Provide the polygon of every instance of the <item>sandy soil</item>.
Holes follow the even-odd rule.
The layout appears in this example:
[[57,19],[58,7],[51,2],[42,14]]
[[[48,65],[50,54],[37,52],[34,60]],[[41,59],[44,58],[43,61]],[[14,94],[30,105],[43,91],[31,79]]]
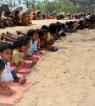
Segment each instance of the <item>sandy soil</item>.
[[[27,74],[27,78],[35,80],[37,80],[40,82],[33,86],[24,93],[22,97],[14,106],[95,106],[95,53],[95,30],[89,30],[87,31],[78,31],[75,33],[69,35],[65,38],[62,38],[62,40],[57,41],[54,45],[58,47],[59,49],[59,51],[55,52],[46,52],[39,62],[38,63],[32,70],[32,71],[28,76]],[[38,28],[42,25],[45,24],[47,25],[51,23],[52,22],[56,22],[56,20],[44,20],[42,21],[33,21],[33,26],[30,27],[33,28]],[[4,31],[9,30],[12,32],[16,31],[14,30],[19,30],[26,31],[31,28],[29,27],[17,27],[13,28],[7,28],[4,30],[0,30],[0,32]]]

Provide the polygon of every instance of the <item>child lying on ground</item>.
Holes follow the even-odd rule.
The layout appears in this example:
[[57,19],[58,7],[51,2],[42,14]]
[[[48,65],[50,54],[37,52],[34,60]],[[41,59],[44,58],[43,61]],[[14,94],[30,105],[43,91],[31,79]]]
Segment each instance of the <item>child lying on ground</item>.
[[57,51],[58,49],[47,44],[47,34],[48,34],[47,30],[43,29],[40,29],[38,32],[39,37],[41,42],[41,48],[43,48],[50,51]]
[[56,36],[57,26],[53,23],[52,22],[49,26],[49,31],[54,42],[56,40]]
[[44,25],[40,28],[43,29],[44,29],[48,31],[47,38],[47,45],[51,45],[55,43],[54,42],[52,38],[51,37],[51,33],[50,35],[49,28],[45,25]]
[[[26,78],[24,77],[21,78],[17,77],[16,73],[13,69],[12,73],[10,70],[10,62],[12,58],[13,52],[13,46],[9,43],[4,43],[0,44],[0,62],[1,60],[0,64],[0,66],[2,62],[2,66],[0,70],[0,77],[2,81],[4,81],[9,82],[7,81],[19,82],[20,84],[24,84],[26,82]],[[5,94],[5,95],[9,96],[6,94]]]
[[[29,66],[30,67],[34,66],[37,62],[34,58],[30,58],[24,56],[21,54],[26,52],[26,51],[30,46],[30,38],[27,36],[20,36],[22,37],[18,37],[13,43],[14,48],[13,55],[11,63],[18,66],[17,67],[15,70],[17,73],[23,66],[24,68],[25,64]],[[25,60],[29,60],[30,59],[34,62],[33,63],[28,65],[28,64],[25,63]]]
[[27,36],[31,37],[30,38],[30,49],[29,47],[28,52],[32,52],[29,54],[37,53],[35,54],[39,54],[38,50],[39,48],[38,44],[39,46],[38,42],[39,44],[38,38],[39,40],[38,35],[38,34],[36,30],[32,29],[27,32]]

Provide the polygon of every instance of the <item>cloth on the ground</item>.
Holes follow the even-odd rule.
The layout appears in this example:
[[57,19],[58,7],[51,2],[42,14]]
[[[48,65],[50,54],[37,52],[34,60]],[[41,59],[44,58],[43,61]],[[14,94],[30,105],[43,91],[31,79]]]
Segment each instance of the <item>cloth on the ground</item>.
[[[28,67],[26,66],[22,68],[17,72],[23,74],[27,74],[31,71],[31,67]],[[38,59],[40,59],[43,55],[43,53],[42,53],[39,55],[33,54],[32,56]],[[26,64],[32,64],[33,61],[31,60],[25,60]],[[11,72],[13,69],[14,71],[17,66],[16,65],[12,65],[11,68]]]
[[26,90],[33,85],[37,83],[37,81],[27,81],[25,84],[21,85],[19,83],[7,82],[6,85],[7,83],[9,87],[10,85],[11,90],[12,89],[14,93],[12,96],[8,97],[0,94],[0,104],[8,105],[12,105],[20,99],[24,91]]

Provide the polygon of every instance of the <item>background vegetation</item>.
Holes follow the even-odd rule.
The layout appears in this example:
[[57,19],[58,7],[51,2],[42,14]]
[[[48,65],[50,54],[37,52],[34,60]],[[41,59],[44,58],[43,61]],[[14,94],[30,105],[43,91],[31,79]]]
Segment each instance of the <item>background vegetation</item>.
[[86,12],[86,13],[93,12],[94,12],[94,9],[90,8],[86,8],[79,6],[81,7],[76,7],[75,3],[74,5],[74,0],[69,0],[71,1],[67,0],[50,0],[52,1],[46,0],[39,0],[41,1],[33,0],[0,0],[0,4],[8,4],[11,8],[15,6],[21,6],[25,7],[32,8],[32,5],[35,9],[36,11],[38,7],[39,7],[42,13],[48,13],[48,12],[52,13],[54,11],[60,12],[61,11],[66,13],[70,12],[71,13]]

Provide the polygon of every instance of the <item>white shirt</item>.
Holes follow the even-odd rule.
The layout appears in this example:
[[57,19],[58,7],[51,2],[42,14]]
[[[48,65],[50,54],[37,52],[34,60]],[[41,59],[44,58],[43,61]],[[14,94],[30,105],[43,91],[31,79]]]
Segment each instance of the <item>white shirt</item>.
[[[14,80],[10,70],[10,62],[7,62],[7,65],[5,62],[5,68],[0,77],[2,81],[7,81],[5,82],[12,81]],[[2,60],[3,60],[1,56],[0,57]]]
[[8,18],[6,17],[5,16],[5,12],[3,12],[1,16],[1,20],[6,19]]
[[37,41],[34,41],[34,43],[31,39],[30,42],[30,46],[29,51],[33,51],[31,52],[36,51],[37,51]]

